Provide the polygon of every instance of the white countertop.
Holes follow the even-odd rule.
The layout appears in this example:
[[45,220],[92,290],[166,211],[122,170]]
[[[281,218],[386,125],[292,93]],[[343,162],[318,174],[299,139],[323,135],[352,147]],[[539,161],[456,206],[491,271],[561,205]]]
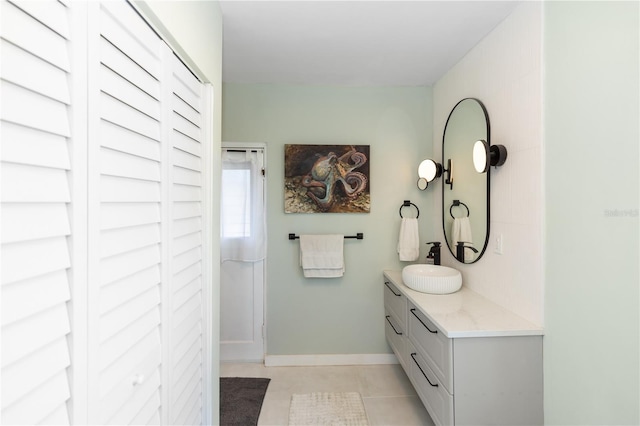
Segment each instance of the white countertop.
[[544,335],[543,328],[530,322],[463,286],[458,292],[445,295],[437,295],[418,292],[411,289],[404,285],[401,271],[384,270],[384,275],[444,333],[449,338],[511,336]]

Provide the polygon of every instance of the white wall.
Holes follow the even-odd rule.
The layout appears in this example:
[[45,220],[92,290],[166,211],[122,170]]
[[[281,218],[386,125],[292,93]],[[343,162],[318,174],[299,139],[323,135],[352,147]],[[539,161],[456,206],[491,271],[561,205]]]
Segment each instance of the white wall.
[[640,424],[640,387],[639,244],[638,205],[639,198],[640,80],[640,8],[638,2],[551,2],[545,3],[545,85],[544,96],[546,197],[545,310],[545,424]]
[[[224,84],[223,140],[241,142],[266,142],[268,151],[267,188],[268,197],[267,328],[267,355],[342,354],[370,354],[391,353],[384,336],[382,269],[400,269],[402,265],[396,252],[400,219],[398,211],[404,199],[411,199],[420,209],[422,242],[431,241],[432,233],[431,217],[433,192],[420,192],[416,186],[418,160],[431,154],[431,88],[329,87]],[[311,214],[284,214],[284,144],[370,144],[371,213],[366,214],[315,213]],[[298,264],[299,242],[287,240],[288,233],[341,233],[352,235],[358,232],[364,232],[364,240],[345,240],[345,276],[338,279],[305,279]],[[416,213],[410,209],[405,211],[407,217]],[[422,259],[426,254],[427,245],[423,244]]]
[[493,144],[504,144],[509,150],[508,162],[491,176],[491,234],[504,233],[505,255],[494,255],[490,246],[485,258],[472,265],[459,265],[448,254],[444,261],[463,270],[466,285],[530,320],[544,324],[545,424],[638,424],[640,417],[639,344],[638,203],[639,75],[639,8],[637,2],[552,2],[523,4],[434,86],[434,141],[441,135],[448,112],[458,99],[471,96],[480,98],[489,109]]
[[[488,111],[491,129],[491,144],[503,144],[508,150],[508,161],[500,168],[491,170],[491,207],[490,240],[484,256],[474,264],[464,265],[456,261],[447,250],[443,250],[443,263],[462,270],[464,285],[533,322],[543,324],[543,237],[542,104],[542,3],[532,2],[523,4],[484,39],[436,83],[433,90],[434,120],[433,132],[435,158],[442,159],[442,136],[448,115],[457,102],[466,97],[475,97],[483,102]],[[437,240],[444,241],[441,212],[429,221],[437,231]],[[492,240],[500,233],[503,237],[504,255],[494,254]],[[437,199],[441,200],[441,186],[437,185]]]

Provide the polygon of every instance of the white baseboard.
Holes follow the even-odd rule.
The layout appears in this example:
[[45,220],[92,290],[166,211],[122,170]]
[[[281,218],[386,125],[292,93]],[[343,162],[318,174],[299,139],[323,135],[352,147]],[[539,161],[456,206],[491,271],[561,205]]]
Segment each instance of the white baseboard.
[[387,364],[398,364],[398,360],[394,354],[316,354],[312,355],[265,355],[264,365],[272,367],[279,366],[328,366],[351,365],[364,365]]

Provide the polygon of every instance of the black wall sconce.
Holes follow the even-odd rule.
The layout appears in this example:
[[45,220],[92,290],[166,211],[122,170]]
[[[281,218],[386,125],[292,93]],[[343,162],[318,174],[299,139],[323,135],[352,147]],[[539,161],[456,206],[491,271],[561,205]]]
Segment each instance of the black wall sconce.
[[425,190],[428,186],[429,183],[447,173],[447,176],[445,180],[445,184],[449,184],[452,190],[453,183],[452,172],[452,163],[451,159],[448,160],[446,169],[440,164],[431,159],[426,159],[421,162],[418,168],[418,175],[419,177],[417,185],[420,190]]
[[431,182],[442,175],[442,165],[430,159],[426,159],[421,162],[418,168],[418,174],[419,178],[417,183],[419,190],[424,190],[428,187],[428,183]]
[[451,185],[450,186],[451,191],[453,188],[453,175],[452,164],[453,164],[451,159],[447,159],[447,167],[448,168],[444,169],[444,173],[447,173],[447,176],[445,180],[445,184]]
[[496,167],[501,166],[505,163],[507,157],[507,149],[502,145],[492,145],[490,146],[488,142],[484,140],[477,140],[473,147],[473,162],[475,170],[479,173],[486,173],[491,165]]

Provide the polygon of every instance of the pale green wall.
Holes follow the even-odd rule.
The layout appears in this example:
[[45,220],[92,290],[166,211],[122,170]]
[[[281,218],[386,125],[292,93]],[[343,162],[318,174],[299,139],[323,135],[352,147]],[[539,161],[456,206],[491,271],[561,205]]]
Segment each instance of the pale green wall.
[[[545,88],[544,92],[546,193],[545,316],[544,360],[545,376],[545,424],[640,424],[639,363],[639,229],[638,225],[639,95],[639,2],[547,2],[545,6]],[[616,210],[632,216],[611,216],[610,212]]]
[[[268,214],[267,313],[267,355],[328,354],[377,354],[390,352],[384,337],[382,269],[401,269],[396,250],[400,219],[398,210],[404,199],[410,199],[419,206],[422,218],[431,216],[433,191],[418,191],[416,185],[418,160],[431,153],[432,137],[431,88],[403,88],[327,87],[225,84],[223,106],[223,141],[265,142],[267,146]],[[366,214],[284,214],[283,177],[284,144],[370,144],[371,213]],[[298,261],[299,243],[287,239],[288,233],[343,233],[349,235],[364,232],[364,240],[345,240],[345,276],[338,279],[304,279]],[[425,243],[434,232],[423,225],[421,242]],[[421,257],[427,254],[424,246]]]
[[146,19],[162,34],[163,38],[190,68],[201,78],[208,82],[216,83],[221,80],[222,46],[222,14],[218,1],[209,0],[205,1],[175,0],[134,0],[135,6],[144,14]]

